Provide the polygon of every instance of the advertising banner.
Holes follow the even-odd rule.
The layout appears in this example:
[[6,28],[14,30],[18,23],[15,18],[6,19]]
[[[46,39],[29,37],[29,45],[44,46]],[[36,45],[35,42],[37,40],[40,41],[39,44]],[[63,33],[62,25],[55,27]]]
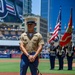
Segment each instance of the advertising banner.
[[10,54],[0,54],[0,58],[10,58]]
[[20,58],[21,56],[21,54],[11,54],[11,58]]
[[24,20],[22,18],[23,12],[23,0],[20,2],[20,0],[16,1],[18,0],[0,0],[0,22],[9,22],[20,23]]

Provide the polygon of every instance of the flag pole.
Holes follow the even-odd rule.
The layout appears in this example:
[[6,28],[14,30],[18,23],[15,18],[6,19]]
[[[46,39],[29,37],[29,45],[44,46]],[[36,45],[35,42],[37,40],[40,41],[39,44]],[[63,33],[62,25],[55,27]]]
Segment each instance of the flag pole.
[[[73,15],[72,14],[73,8],[71,8],[71,12],[70,17],[72,18]],[[73,38],[73,27],[72,29],[72,36]],[[71,21],[73,24],[72,20],[71,18]],[[73,41],[72,38],[70,39]],[[72,26],[73,26],[73,25],[72,24]]]
[[[59,36],[59,38],[58,45],[61,38],[61,28],[59,30],[59,34],[58,32]],[[59,12],[60,16],[60,26],[61,26],[61,11],[62,13],[61,9],[61,5],[60,8]]]

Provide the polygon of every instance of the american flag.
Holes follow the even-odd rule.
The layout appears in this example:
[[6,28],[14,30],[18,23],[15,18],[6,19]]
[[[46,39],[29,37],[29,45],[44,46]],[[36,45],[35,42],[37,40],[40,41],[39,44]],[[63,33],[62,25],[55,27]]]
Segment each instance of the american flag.
[[54,31],[51,38],[50,38],[48,42],[50,43],[50,42],[54,40],[58,37],[58,33],[60,29],[61,23],[61,7],[59,13],[57,20],[56,25],[54,29]]
[[6,7],[9,13],[15,15],[16,15],[16,13],[15,8],[13,4],[10,4],[6,3]]

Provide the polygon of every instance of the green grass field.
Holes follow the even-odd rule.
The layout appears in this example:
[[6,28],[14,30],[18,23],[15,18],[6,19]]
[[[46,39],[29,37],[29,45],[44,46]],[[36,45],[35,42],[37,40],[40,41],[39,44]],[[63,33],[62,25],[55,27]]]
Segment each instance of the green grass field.
[[[67,69],[67,65],[65,68],[64,66],[64,69],[59,71],[58,68],[58,66],[55,66],[55,69],[54,70],[50,70],[50,64],[49,59],[40,59],[39,68],[40,72],[43,73],[53,73],[57,74],[55,73],[62,74],[74,74],[75,75],[75,68],[74,66],[72,71],[68,71]],[[4,59],[2,59],[1,57],[0,62],[0,72],[19,72],[20,66],[19,67],[20,63],[21,62],[10,62],[8,61],[12,60],[17,61],[15,60],[19,61],[21,59],[6,59],[8,58]],[[58,60],[56,58],[56,65],[58,64]],[[8,62],[1,62],[4,60],[4,61],[7,60]],[[66,58],[64,63],[66,64],[67,63],[66,60]],[[75,58],[73,62],[74,64],[75,62]],[[30,72],[29,68],[28,71],[29,72]]]

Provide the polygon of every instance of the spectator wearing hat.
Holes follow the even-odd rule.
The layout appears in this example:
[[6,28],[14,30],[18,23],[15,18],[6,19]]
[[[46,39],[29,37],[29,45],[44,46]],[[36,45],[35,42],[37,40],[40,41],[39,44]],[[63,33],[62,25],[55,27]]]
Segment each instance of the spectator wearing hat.
[[53,40],[50,44],[49,54],[50,64],[51,68],[50,68],[52,71],[55,67],[55,61],[56,53],[56,49],[54,45],[54,41]]
[[44,43],[43,39],[41,34],[37,32],[35,32],[34,28],[36,25],[36,23],[35,18],[29,18],[27,19],[26,20],[27,28],[27,32],[22,33],[20,37],[20,48],[23,53],[21,57],[20,68],[20,75],[26,75],[26,74],[28,67],[29,67],[31,71],[31,75],[37,75],[38,60],[38,56],[40,53],[43,47]]

